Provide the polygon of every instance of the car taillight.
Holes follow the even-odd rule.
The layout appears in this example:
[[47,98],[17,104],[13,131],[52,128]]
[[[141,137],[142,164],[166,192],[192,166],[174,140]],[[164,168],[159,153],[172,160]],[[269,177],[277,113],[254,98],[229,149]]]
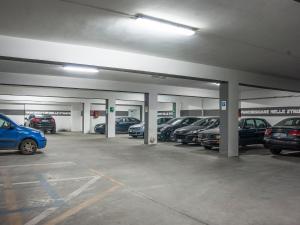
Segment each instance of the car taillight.
[[273,129],[270,128],[266,129],[265,134],[265,136],[271,136],[272,132],[272,130]]
[[41,122],[41,119],[39,118],[34,118],[33,117],[32,122],[37,123]]
[[290,130],[288,133],[289,136],[295,136],[300,137],[300,130]]

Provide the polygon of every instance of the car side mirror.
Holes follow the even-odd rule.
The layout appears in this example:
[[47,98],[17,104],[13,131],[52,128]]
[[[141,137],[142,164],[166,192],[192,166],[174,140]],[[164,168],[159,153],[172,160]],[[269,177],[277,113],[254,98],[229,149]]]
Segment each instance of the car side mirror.
[[16,128],[14,124],[10,123],[8,129],[12,130]]

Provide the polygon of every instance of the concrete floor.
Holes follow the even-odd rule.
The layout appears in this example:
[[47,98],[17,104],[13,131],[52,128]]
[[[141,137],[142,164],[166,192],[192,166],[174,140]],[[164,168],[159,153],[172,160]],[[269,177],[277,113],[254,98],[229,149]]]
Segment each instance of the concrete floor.
[[70,225],[114,225],[118,224],[127,225],[183,225],[198,224],[221,225],[300,225],[300,154],[296,153],[279,156],[271,156],[267,150],[254,148],[243,149],[240,159],[230,160],[220,157],[216,151],[207,151],[198,146],[189,146],[185,147],[171,143],[162,143],[156,146],[144,146],[142,140],[130,139],[123,135],[109,141],[98,135],[88,135],[62,133],[55,135],[48,135],[48,147],[44,153],[31,156],[24,156],[14,152],[0,153],[0,225],[17,225],[22,224],[31,225],[42,224],[53,225],[57,224]]

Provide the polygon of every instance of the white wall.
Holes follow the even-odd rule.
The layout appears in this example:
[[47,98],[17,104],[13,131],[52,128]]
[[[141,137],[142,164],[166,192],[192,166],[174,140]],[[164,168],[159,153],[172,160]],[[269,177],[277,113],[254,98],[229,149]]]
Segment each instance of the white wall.
[[16,115],[6,114],[8,117],[18,124],[23,125],[24,123],[24,117],[25,119],[24,110],[24,105],[20,104],[0,104],[0,111],[1,109],[8,110],[6,109],[10,110],[14,110],[23,111],[23,114],[21,115]]

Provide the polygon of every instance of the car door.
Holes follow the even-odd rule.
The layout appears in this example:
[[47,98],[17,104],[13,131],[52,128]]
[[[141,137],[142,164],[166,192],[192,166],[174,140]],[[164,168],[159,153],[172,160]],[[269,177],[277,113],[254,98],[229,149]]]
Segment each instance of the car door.
[[137,124],[135,119],[133,118],[125,118],[127,119],[126,128],[128,129],[126,129],[128,132],[129,127],[133,125]]
[[120,118],[118,121],[117,125],[116,126],[116,131],[120,132],[124,132],[126,125],[126,118]]
[[255,119],[245,119],[243,125],[242,130],[241,128],[239,132],[240,138],[240,145],[246,145],[255,143],[256,137],[256,128]]
[[256,138],[255,142],[258,143],[263,143],[265,131],[266,131],[267,125],[266,121],[262,119],[255,119],[256,125]]
[[0,118],[0,148],[2,149],[6,149],[15,148],[17,144],[17,139],[18,135],[17,134],[17,130],[14,128],[12,128],[10,122],[2,118]]

